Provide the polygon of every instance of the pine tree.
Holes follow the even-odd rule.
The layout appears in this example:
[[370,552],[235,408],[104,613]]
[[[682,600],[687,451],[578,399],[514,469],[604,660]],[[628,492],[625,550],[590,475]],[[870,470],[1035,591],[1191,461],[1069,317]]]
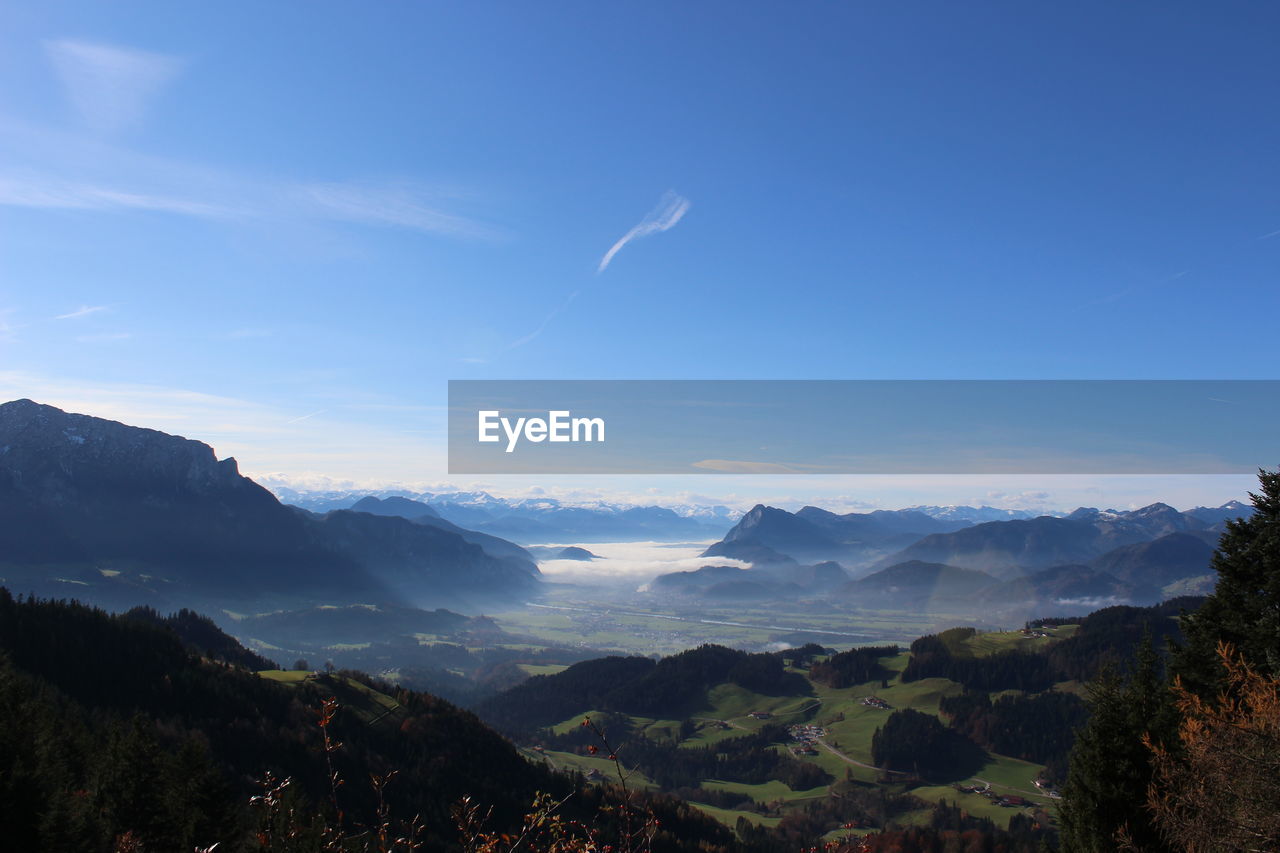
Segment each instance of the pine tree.
[[1229,642],[1262,675],[1280,676],[1280,473],[1261,470],[1259,474],[1260,491],[1250,495],[1255,511],[1250,518],[1229,522],[1211,563],[1218,576],[1215,590],[1197,611],[1184,617],[1183,628],[1187,643],[1176,655],[1174,670],[1182,679],[1187,688],[1204,697],[1215,695],[1222,686],[1222,671],[1217,652],[1219,641]]
[[1176,724],[1171,698],[1160,672],[1160,664],[1148,630],[1139,648],[1133,671],[1127,681],[1108,669],[1090,687],[1091,717],[1078,735],[1072,753],[1060,811],[1063,853],[1110,853],[1118,848],[1123,837],[1133,849],[1144,851],[1170,850],[1160,839],[1145,804],[1153,773],[1151,753],[1142,741],[1145,734],[1158,744],[1171,741]]

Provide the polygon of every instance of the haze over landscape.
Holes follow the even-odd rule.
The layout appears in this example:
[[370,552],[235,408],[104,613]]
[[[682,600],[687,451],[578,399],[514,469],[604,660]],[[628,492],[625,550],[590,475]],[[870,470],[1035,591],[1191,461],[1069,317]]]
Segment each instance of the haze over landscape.
[[[54,0],[10,5],[0,43],[0,849],[62,853],[409,851],[488,853],[1080,853],[1280,849],[1280,448],[1274,428],[1280,245],[1277,7],[1243,3],[649,3],[183,4]],[[456,379],[540,389],[568,380],[615,380],[606,441],[632,473],[457,474],[450,448]],[[871,412],[857,400],[826,408],[815,380],[947,380],[942,393]],[[786,380],[721,398],[633,397],[621,380]],[[984,406],[969,380],[1028,380],[1055,405]],[[1148,381],[1124,406],[1041,380]],[[910,474],[819,474],[885,458],[921,462]],[[560,411],[558,397],[509,408],[515,418]],[[662,416],[634,428],[625,406]],[[1082,452],[1055,456],[1051,432]]]

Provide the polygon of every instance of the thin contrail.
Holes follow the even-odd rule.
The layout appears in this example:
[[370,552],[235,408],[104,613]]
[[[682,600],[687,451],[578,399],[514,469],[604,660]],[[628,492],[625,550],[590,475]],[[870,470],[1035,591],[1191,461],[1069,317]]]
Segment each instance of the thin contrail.
[[540,335],[554,318],[568,308],[573,301],[579,296],[581,290],[574,290],[561,305],[551,311],[534,331],[508,344],[504,351],[508,351],[529,343]]
[[297,423],[324,413],[328,410],[317,410],[317,411],[295,418],[285,422],[285,425],[289,425]]

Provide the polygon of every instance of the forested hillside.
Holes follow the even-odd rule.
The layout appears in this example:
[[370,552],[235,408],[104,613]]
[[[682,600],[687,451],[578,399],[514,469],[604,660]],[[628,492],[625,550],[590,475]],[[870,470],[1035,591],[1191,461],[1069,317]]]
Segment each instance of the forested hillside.
[[[466,796],[490,815],[486,826],[497,831],[516,826],[540,790],[560,799],[574,793],[577,782],[530,763],[471,714],[427,694],[395,689],[356,673],[256,673],[243,665],[262,663],[194,613],[165,619],[150,611],[116,616],[74,603],[16,599],[0,587],[0,797],[0,819],[7,849],[53,851],[186,850],[218,844],[217,850],[278,849],[263,838],[290,831],[319,845],[322,830],[354,836],[379,824],[380,794],[400,831],[417,817],[423,842],[435,850],[460,844],[451,808]],[[655,849],[682,850],[682,836],[717,849],[732,841],[718,825],[674,801],[650,798],[642,805],[672,827],[656,840]],[[565,802],[564,814],[591,821],[607,833],[617,831],[616,812],[600,812],[608,792],[584,791]],[[250,807],[251,797],[265,796],[293,814],[291,818]],[[320,712],[328,700],[337,702],[325,727]],[[370,774],[389,780],[380,793]],[[285,779],[290,783],[275,796],[266,796]]]

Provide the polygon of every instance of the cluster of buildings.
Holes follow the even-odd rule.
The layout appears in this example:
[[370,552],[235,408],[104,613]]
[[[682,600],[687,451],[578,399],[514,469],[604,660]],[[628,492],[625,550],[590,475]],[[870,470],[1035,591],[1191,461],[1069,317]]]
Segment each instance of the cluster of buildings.
[[792,748],[792,754],[814,756],[818,755],[817,741],[826,735],[825,729],[820,726],[808,724],[790,726],[789,733],[798,744]]
[[861,704],[865,706],[873,707],[885,710],[891,710],[892,706],[884,700],[875,696],[868,696],[861,699]]

